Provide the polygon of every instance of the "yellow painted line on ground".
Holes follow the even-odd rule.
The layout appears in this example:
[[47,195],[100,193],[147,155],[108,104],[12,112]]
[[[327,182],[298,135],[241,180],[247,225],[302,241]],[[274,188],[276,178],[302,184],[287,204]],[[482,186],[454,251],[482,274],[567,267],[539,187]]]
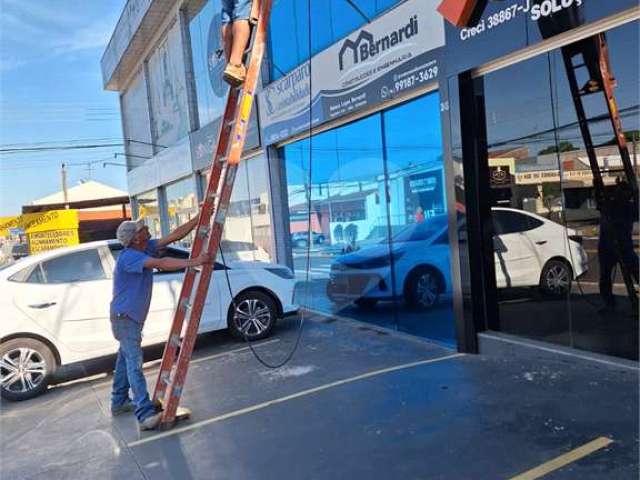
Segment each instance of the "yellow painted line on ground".
[[128,443],[128,447],[133,447],[179,434],[197,429],[201,427],[266,408],[270,406],[278,404],[340,386],[384,374],[460,357],[466,355],[462,353],[458,353],[432,359],[418,361],[372,371],[359,375],[336,381],[322,385],[248,407],[190,424]]
[[510,480],[534,480],[542,477],[550,473],[585,457],[613,443],[612,439],[605,437],[599,437],[594,440],[538,466],[521,474],[511,478]]

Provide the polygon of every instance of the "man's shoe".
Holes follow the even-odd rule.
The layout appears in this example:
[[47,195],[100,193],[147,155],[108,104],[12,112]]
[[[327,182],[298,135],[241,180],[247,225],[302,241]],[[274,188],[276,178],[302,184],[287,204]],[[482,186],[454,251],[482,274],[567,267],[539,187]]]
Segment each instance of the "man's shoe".
[[246,77],[246,67],[242,64],[236,65],[228,63],[224,71],[223,76],[224,80],[233,87],[237,87],[241,85],[244,81]]
[[158,412],[146,418],[139,423],[139,428],[141,431],[148,430],[152,430],[157,428],[160,423],[162,412]]
[[127,399],[124,403],[117,407],[113,405],[111,405],[111,412],[112,416],[117,416],[126,413],[133,412],[135,409],[135,404],[129,399]]

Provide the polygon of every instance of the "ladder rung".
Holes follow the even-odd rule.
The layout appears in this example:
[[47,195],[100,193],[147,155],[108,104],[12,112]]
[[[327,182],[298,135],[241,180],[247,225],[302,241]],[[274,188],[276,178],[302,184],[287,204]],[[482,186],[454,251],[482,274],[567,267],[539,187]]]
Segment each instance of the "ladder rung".
[[201,226],[198,230],[198,235],[201,237],[205,238],[209,235],[210,231],[210,227],[208,226]]
[[180,304],[180,308],[184,310],[190,310],[192,306],[190,302],[189,303],[189,299],[186,298],[182,300]]
[[172,334],[170,337],[169,342],[171,346],[176,347],[180,346],[181,342],[181,339],[179,334]]
[[576,65],[572,65],[573,69],[576,69],[586,67],[586,64],[584,63]]
[[173,389],[172,390],[172,396],[176,397],[180,397],[182,393],[183,388],[182,386],[174,385]]
[[225,219],[226,215],[226,209],[220,208],[217,212],[215,217],[214,222],[218,224],[224,224]]
[[214,192],[207,195],[206,199],[210,201],[213,201],[218,198],[218,194]]
[[226,156],[222,156],[220,157],[219,157],[218,161],[223,164],[227,162],[227,158]]
[[160,374],[160,380],[163,384],[168,385],[170,380],[170,372],[168,371],[162,371]]

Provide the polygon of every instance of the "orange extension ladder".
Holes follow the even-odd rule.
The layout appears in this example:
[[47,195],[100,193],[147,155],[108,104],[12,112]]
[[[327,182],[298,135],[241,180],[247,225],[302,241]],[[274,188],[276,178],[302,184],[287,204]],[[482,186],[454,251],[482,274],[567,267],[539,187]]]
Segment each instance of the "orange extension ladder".
[[[191,259],[205,252],[215,256],[218,251],[238,166],[244,146],[250,115],[255,98],[255,91],[265,50],[267,30],[271,9],[272,0],[253,0],[250,23],[252,30],[249,46],[245,53],[248,60],[247,74],[244,84],[239,87],[230,87],[219,134],[216,150],[213,155],[209,180],[199,217],[195,239],[191,252]],[[168,340],[165,347],[152,401],[163,408],[159,429],[172,428],[177,419],[187,418],[191,413],[185,409],[178,409],[197,335],[199,325],[214,266],[209,264],[199,267],[187,268]]]
[[[638,186],[636,177],[637,173],[632,165],[613,90],[616,83],[610,68],[609,54],[605,34],[600,33],[561,48],[562,54],[580,130],[588,157],[593,176],[593,184],[597,199],[601,207],[601,215],[612,216],[613,211],[621,206],[613,202],[605,187],[604,176],[617,175],[623,179],[628,189],[628,195],[625,207],[637,212],[638,206]],[[598,146],[593,144],[592,135],[590,127],[592,123],[600,121],[599,116],[594,119],[587,118],[585,106],[583,102],[583,97],[602,92],[608,108],[608,116],[611,124],[613,141],[606,142],[603,146],[615,145],[619,150],[622,166],[618,168],[602,168],[598,161],[596,150]],[[614,248],[633,311],[638,312],[638,298],[629,266],[623,261],[621,233],[616,230],[614,234]],[[580,88],[577,77],[577,71],[587,68],[595,75],[592,79],[597,85],[591,91]],[[574,64],[576,56],[582,63]],[[594,52],[590,56],[589,51]]]

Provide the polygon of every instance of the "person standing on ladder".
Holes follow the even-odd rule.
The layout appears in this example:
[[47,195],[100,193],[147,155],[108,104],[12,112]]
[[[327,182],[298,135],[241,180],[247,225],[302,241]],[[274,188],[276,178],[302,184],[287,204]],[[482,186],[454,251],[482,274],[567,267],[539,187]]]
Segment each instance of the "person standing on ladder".
[[225,57],[227,64],[223,74],[224,80],[235,88],[244,82],[246,75],[246,69],[243,62],[243,55],[250,37],[251,31],[249,20],[251,14],[252,0],[222,0],[222,35]]
[[[117,230],[116,237],[124,247],[117,260],[113,277],[113,297],[110,307],[110,314],[112,333],[120,345],[117,356],[113,381],[111,408],[112,416],[134,410],[141,430],[149,430],[157,427],[161,418],[149,396],[143,372],[142,332],[151,301],[153,282],[153,268],[165,271],[180,270],[213,262],[212,256],[205,253],[194,259],[155,258],[159,249],[169,244],[180,240],[188,235],[197,225],[198,216],[177,228],[166,237],[156,240],[151,239],[148,228],[142,220],[121,222]],[[131,388],[133,399],[128,396]]]

